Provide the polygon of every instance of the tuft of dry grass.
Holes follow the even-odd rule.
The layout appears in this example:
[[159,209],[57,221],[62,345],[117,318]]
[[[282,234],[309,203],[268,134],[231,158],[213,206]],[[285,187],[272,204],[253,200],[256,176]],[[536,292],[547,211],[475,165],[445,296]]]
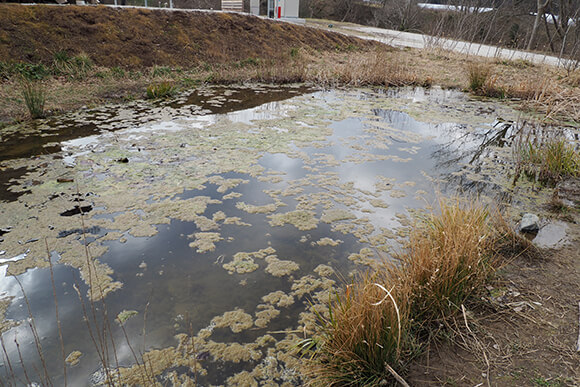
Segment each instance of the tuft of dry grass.
[[410,341],[409,289],[396,279],[397,271],[388,269],[366,274],[347,287],[344,293],[336,296],[334,300],[329,300],[328,317],[318,316],[320,323],[320,339],[316,339],[319,346],[313,357],[305,361],[310,384],[322,386],[343,385],[377,386],[388,376],[387,365],[396,370],[401,370],[402,360],[412,357],[407,353],[412,346]]
[[407,248],[398,257],[402,263],[401,269],[402,273],[401,277],[406,287],[413,289],[412,312],[415,319],[427,325],[439,320],[443,320],[455,314],[464,302],[488,280],[489,276],[499,264],[499,258],[494,247],[499,237],[509,230],[499,231],[491,218],[491,213],[487,208],[475,203],[450,202],[443,200],[440,203],[440,214],[427,216],[423,222],[414,228],[410,236]]
[[498,85],[498,81],[499,77],[488,63],[484,62],[473,62],[468,64],[467,68],[468,72],[468,90],[477,95],[495,98],[504,98],[506,95],[504,88]]
[[375,272],[365,274],[328,303],[328,317],[319,315],[318,335],[307,341],[315,349],[304,363],[310,385],[351,385],[374,386],[403,380],[400,375],[408,363],[420,353],[421,344],[426,345],[441,325],[461,312],[464,304],[480,291],[491,275],[503,261],[503,253],[516,254],[528,245],[517,242],[518,238],[498,214],[477,203],[467,203],[456,199],[440,201],[440,214],[427,216],[413,229],[405,249],[397,255],[398,263],[386,262]]
[[468,72],[469,86],[468,85],[469,90],[475,93],[481,92],[488,81],[492,73],[491,67],[487,64],[483,63],[479,63],[470,63],[467,68]]

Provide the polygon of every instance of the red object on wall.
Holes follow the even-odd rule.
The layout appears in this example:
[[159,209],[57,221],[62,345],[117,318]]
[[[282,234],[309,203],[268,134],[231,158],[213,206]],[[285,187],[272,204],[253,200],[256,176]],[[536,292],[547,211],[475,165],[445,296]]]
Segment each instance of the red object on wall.
[[278,18],[281,18],[281,6],[279,6],[278,9]]

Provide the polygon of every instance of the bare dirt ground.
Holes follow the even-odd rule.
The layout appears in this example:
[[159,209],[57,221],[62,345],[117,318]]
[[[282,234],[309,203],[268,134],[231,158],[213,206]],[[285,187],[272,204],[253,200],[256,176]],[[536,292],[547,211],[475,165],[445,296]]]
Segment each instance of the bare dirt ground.
[[520,258],[503,268],[489,287],[489,293],[485,298],[484,307],[480,306],[459,317],[452,328],[458,335],[451,340],[442,342],[430,348],[429,353],[411,368],[407,381],[413,386],[575,386],[580,384],[580,352],[575,351],[579,341],[580,265],[580,227],[577,222],[579,218],[576,213],[575,218],[569,218],[569,244],[558,250],[540,250],[535,257]]

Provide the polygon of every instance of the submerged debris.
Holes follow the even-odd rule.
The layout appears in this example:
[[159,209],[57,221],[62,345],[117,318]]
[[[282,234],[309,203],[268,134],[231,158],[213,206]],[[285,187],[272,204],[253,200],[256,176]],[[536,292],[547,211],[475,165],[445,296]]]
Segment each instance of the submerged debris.
[[83,355],[81,351],[76,350],[72,352],[66,357],[65,361],[68,365],[73,366],[77,365],[80,361],[80,359],[82,356]]

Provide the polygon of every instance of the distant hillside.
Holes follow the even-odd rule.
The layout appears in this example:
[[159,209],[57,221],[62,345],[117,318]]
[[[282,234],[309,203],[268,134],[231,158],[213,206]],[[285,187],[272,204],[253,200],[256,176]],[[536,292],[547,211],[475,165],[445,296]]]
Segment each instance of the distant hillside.
[[252,58],[264,58],[281,59],[289,56],[292,48],[309,47],[316,50],[346,49],[354,46],[362,48],[377,44],[339,34],[278,22],[247,15],[231,13],[154,10],[126,8],[122,9],[102,6],[24,6],[16,4],[0,4],[0,61],[33,62],[52,62],[54,53],[65,50],[70,54],[85,52],[99,65],[133,68],[152,65],[190,66],[202,63],[224,63]]

